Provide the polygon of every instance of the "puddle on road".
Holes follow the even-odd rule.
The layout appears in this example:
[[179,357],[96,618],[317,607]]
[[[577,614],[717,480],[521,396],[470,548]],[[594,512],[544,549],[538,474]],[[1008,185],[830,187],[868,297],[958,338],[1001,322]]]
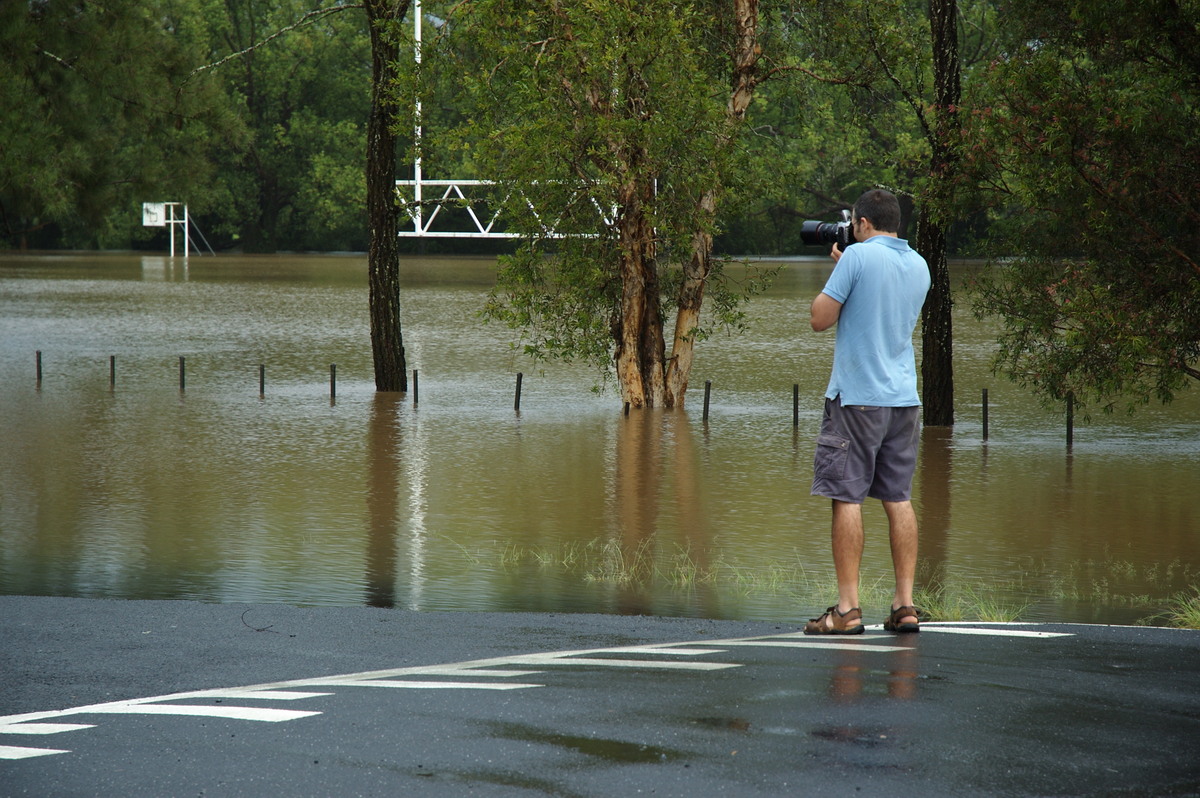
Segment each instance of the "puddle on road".
[[684,752],[655,746],[613,739],[560,734],[518,724],[493,724],[495,735],[511,739],[554,746],[574,751],[611,762],[625,764],[663,763],[685,759],[688,755]]
[[750,731],[751,723],[748,719],[742,718],[732,718],[706,717],[704,718],[697,718],[693,722],[698,725],[710,728],[746,732]]

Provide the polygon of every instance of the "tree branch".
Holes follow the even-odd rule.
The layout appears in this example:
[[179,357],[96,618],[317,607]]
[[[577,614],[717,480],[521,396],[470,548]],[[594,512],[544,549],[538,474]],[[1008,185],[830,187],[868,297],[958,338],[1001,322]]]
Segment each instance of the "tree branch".
[[198,67],[190,72],[185,79],[181,82],[181,86],[186,84],[193,78],[202,72],[219,67],[234,59],[247,54],[267,44],[275,39],[308,23],[332,14],[350,9],[364,9],[364,5],[360,3],[335,6],[321,9],[315,9],[305,14],[295,22],[273,33],[261,41],[239,51],[224,57],[215,62]]
[[927,139],[932,142],[934,138],[932,130],[926,118],[922,104],[907,90],[893,71],[890,64],[886,59],[875,36],[875,32],[868,7],[866,11],[867,17],[866,29],[870,38],[872,52],[885,73],[904,99],[913,110]]

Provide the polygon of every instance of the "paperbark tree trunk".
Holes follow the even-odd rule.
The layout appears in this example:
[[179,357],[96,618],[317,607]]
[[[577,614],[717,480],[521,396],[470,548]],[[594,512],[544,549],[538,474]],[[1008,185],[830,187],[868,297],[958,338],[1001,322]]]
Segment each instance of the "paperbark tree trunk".
[[654,231],[644,209],[647,191],[652,191],[652,187],[631,186],[622,191],[621,208],[618,219],[620,276],[622,286],[620,323],[616,336],[616,366],[624,403],[635,409],[661,407],[666,406],[663,358],[665,353]]

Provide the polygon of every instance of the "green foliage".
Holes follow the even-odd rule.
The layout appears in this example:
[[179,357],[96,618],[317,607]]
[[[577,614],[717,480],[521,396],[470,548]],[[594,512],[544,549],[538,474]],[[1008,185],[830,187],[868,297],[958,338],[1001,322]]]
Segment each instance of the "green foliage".
[[[675,300],[682,266],[692,254],[693,235],[713,232],[701,204],[707,191],[727,192],[737,187],[746,151],[728,144],[740,131],[729,126],[726,116],[728,64],[713,52],[721,44],[722,11],[705,3],[645,2],[489,2],[465,3],[451,19],[440,48],[427,54],[434,71],[461,75],[459,107],[470,109],[452,131],[431,131],[431,153],[464,152],[474,168],[503,187],[496,199],[508,228],[526,237],[519,252],[502,260],[497,287],[486,313],[524,331],[527,351],[537,356],[584,360],[605,367],[610,364],[614,326],[620,323],[619,251],[636,243],[619,239],[614,214],[643,213],[656,234],[654,252],[663,316]],[[737,321],[735,292],[721,289],[723,271],[716,269],[707,284],[721,296],[725,313],[712,316],[717,321]]]
[[204,20],[195,4],[175,3],[147,4],[133,0],[83,4],[58,0],[41,2],[0,4],[0,62],[5,79],[0,82],[0,104],[6,109],[0,129],[0,236],[8,246],[103,246],[128,240],[129,219],[140,219],[140,201],[177,197],[205,184],[213,175],[211,155],[217,140],[238,141],[241,127],[220,101],[219,88],[209,75],[188,82]]
[[369,45],[360,11],[311,16],[310,1],[229,3],[213,0],[122,0],[87,4],[49,0],[0,5],[0,58],[6,78],[0,85],[0,100],[8,110],[0,127],[0,235],[9,246],[127,247],[162,232],[139,228],[141,202],[156,200],[182,200],[205,235],[219,245],[241,244],[248,249],[364,249],[364,130],[369,98]]
[[1172,597],[1164,611],[1158,615],[1144,619],[1143,623],[1148,624],[1160,623],[1172,628],[1191,629],[1200,629],[1200,587],[1194,587],[1189,591],[1179,593]]
[[200,219],[227,243],[238,243],[248,251],[366,249],[365,198],[365,130],[370,94],[370,45],[362,12],[354,10],[315,17],[305,25],[266,42],[268,38],[298,23],[312,8],[311,0],[288,0],[276,3],[214,3],[211,47],[219,54],[246,52],[214,69],[248,132],[245,139],[223,149],[213,190],[229,200]]
[[1007,55],[982,76],[991,100],[974,109],[967,155],[978,181],[995,192],[992,255],[1005,256],[976,288],[973,301],[977,315],[1000,314],[1004,322],[996,366],[1054,403],[1073,393],[1077,404],[1111,410],[1123,402],[1130,410],[1153,399],[1166,402],[1200,377],[1200,209],[1196,187],[1200,182],[1200,143],[1194,134],[1199,117],[1200,8],[1193,3],[1011,2],[1013,23]]

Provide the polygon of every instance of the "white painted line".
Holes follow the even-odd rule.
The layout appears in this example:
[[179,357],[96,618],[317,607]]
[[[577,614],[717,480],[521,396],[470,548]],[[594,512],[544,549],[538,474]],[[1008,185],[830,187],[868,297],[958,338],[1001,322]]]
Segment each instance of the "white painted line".
[[709,671],[731,668],[742,667],[738,663],[685,662],[614,659],[550,655],[544,660],[544,664],[551,665],[579,665],[622,668],[634,668]]
[[212,690],[191,694],[190,697],[205,698],[233,698],[249,700],[280,700],[289,701],[328,696],[333,694],[326,692],[307,692],[276,690],[272,691],[250,690],[242,690],[235,688],[227,690]]
[[[696,656],[715,655],[725,653],[724,649],[710,648],[677,648],[677,646],[692,645],[688,643],[669,643],[644,646],[633,646],[604,649],[603,653],[626,654],[655,654]],[[694,645],[712,645],[715,641],[705,641]]]
[[25,723],[0,726],[0,733],[13,734],[47,735],[84,729],[93,728],[93,724],[66,724],[44,723]]
[[378,687],[408,689],[471,689],[494,690],[511,690],[541,687],[545,685],[528,683],[480,682],[424,681],[386,680],[347,680],[323,682],[331,686],[368,687]]
[[10,746],[0,746],[0,759],[9,760],[23,759],[54,754],[69,753],[69,750],[29,748]]
[[922,632],[931,632],[970,635],[1029,638],[1054,638],[1075,636],[1070,633],[1044,632],[1012,629],[987,629],[960,627],[948,627],[928,625],[921,625]]
[[821,649],[854,651],[893,652],[911,650],[906,646],[890,646],[864,642],[860,643],[847,643],[830,642],[824,639],[820,640],[813,640],[808,641],[774,640],[740,641],[727,641],[722,644],[731,647],[773,647],[803,649]]
[[445,667],[420,668],[419,673],[423,675],[446,676],[469,676],[473,677],[492,676],[503,678],[512,677],[525,677],[539,675],[541,671],[531,670],[487,669],[463,666],[449,666]]
[[128,702],[94,707],[84,710],[89,713],[116,714],[141,714],[154,715],[216,717],[232,719],[271,722],[287,721],[320,714],[321,712],[272,709],[252,707],[158,704]]

